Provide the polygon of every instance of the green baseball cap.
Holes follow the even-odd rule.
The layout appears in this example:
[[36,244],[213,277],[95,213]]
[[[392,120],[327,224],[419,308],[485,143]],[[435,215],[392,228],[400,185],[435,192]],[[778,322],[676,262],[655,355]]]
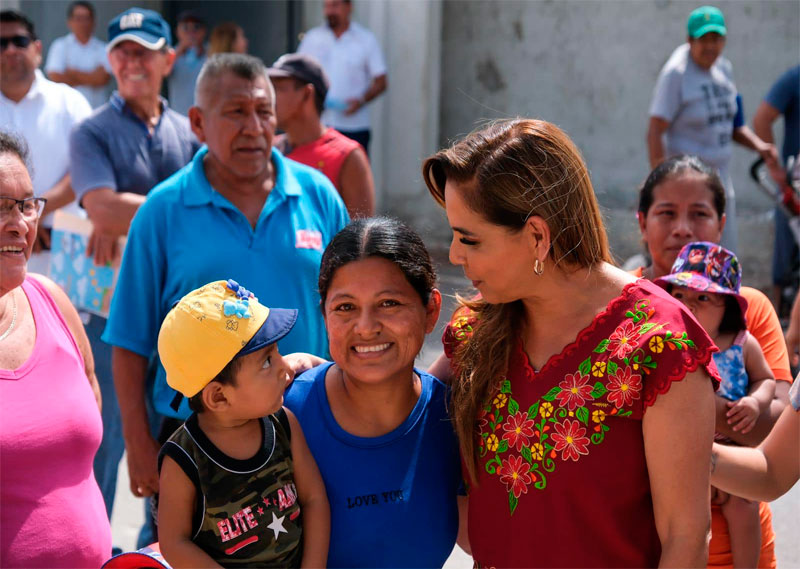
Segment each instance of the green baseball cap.
[[692,38],[698,38],[708,33],[717,33],[723,36],[726,36],[726,28],[723,14],[718,8],[711,6],[701,6],[690,13],[688,20],[688,35]]

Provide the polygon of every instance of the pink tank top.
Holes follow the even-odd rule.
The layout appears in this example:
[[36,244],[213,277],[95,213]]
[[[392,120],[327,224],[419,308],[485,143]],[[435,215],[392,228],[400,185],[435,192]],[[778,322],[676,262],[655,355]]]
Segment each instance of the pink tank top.
[[16,370],[0,370],[0,566],[5,567],[99,567],[111,554],[111,532],[102,497],[93,472],[93,461],[102,437],[101,417],[84,369],[84,363],[76,343],[53,299],[43,286],[29,275],[22,286],[32,310],[36,326],[35,346],[28,360]]
[[287,157],[304,164],[320,170],[334,185],[337,191],[341,192],[340,179],[340,172],[344,162],[351,152],[360,146],[359,143],[343,135],[332,128],[328,128],[319,139],[307,144],[291,149]]

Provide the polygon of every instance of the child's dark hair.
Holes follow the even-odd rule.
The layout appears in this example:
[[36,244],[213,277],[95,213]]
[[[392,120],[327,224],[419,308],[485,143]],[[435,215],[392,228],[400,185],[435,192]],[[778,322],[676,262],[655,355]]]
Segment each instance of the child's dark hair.
[[[211,381],[215,381],[223,385],[236,385],[235,377],[241,367],[242,359],[235,356]],[[197,413],[203,413],[206,409],[202,400],[202,388],[201,391],[188,399],[188,404],[191,410]]]
[[429,254],[421,238],[415,231],[399,220],[383,217],[357,218],[335,235],[323,253],[318,283],[321,300],[321,307],[324,307],[329,287],[336,271],[348,263],[372,257],[382,257],[394,263],[403,273],[409,283],[419,295],[424,305],[427,305],[436,283],[436,274]]
[[698,172],[706,177],[706,185],[713,195],[714,206],[719,218],[724,214],[726,205],[725,190],[720,178],[715,170],[696,156],[688,155],[678,155],[664,161],[651,171],[640,190],[638,212],[646,215],[653,203],[654,188],[671,178],[676,177],[688,170]]
[[725,311],[721,322],[718,329],[720,333],[737,333],[746,328],[745,319],[739,303],[735,297],[729,294],[725,294]]

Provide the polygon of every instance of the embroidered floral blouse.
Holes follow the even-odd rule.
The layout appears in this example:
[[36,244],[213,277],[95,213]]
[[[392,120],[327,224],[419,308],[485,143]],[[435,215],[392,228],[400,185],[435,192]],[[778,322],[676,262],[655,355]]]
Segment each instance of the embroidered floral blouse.
[[[479,450],[478,484],[469,491],[469,538],[477,567],[657,567],[661,549],[655,524],[641,423],[645,410],[676,381],[703,365],[717,387],[719,379],[711,357],[716,347],[690,313],[650,281],[640,280],[628,285],[563,352],[551,358],[538,373],[531,366],[520,342],[513,350],[508,371],[476,419]],[[479,324],[473,314],[457,313],[443,334],[445,353],[452,358],[459,343],[469,341],[473,327]]]

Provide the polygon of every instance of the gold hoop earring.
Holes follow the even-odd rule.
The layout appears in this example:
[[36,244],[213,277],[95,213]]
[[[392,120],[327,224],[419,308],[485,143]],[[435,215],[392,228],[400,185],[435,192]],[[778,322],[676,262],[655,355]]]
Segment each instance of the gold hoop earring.
[[544,264],[539,259],[535,259],[534,265],[533,268],[534,272],[537,276],[541,276],[544,272]]

